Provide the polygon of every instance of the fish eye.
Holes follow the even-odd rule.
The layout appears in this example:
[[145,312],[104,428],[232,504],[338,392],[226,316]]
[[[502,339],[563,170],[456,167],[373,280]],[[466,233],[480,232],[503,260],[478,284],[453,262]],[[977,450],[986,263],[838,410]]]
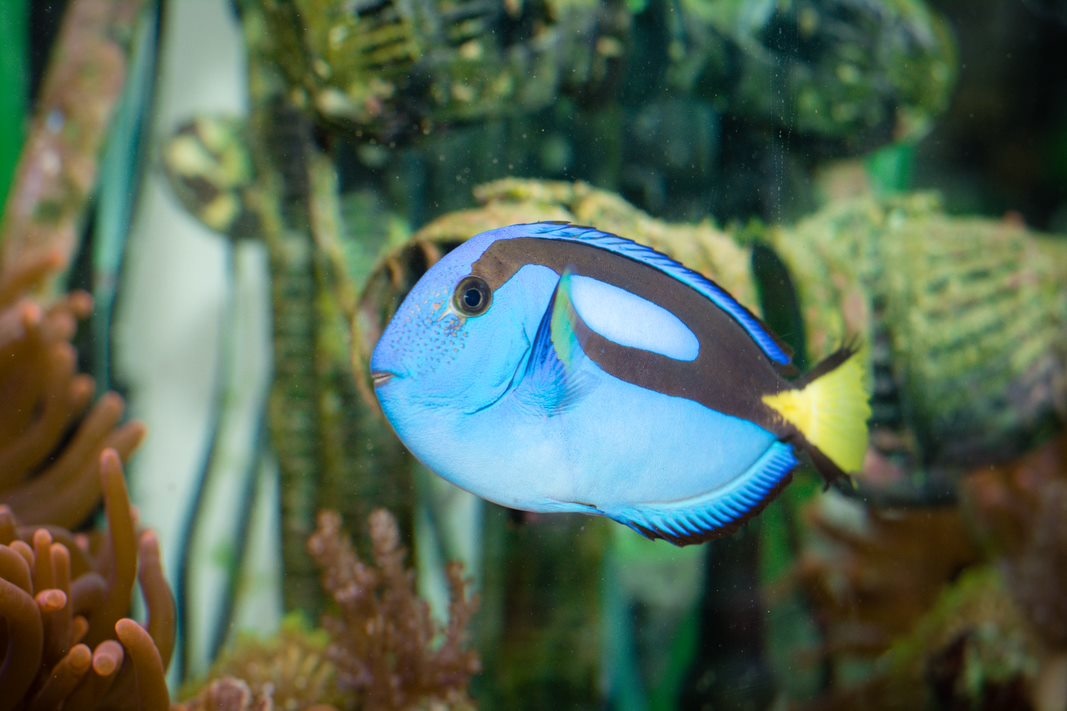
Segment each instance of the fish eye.
[[467,276],[458,283],[453,296],[453,304],[459,312],[466,316],[478,316],[486,312],[491,304],[492,298],[492,292],[487,282],[479,276]]

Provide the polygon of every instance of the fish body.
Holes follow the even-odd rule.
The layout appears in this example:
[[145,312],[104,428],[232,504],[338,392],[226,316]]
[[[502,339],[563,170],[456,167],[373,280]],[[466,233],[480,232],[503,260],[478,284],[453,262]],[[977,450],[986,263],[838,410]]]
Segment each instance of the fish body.
[[836,353],[805,377],[792,382],[789,350],[753,315],[719,286],[648,247],[591,228],[559,223],[535,223],[502,228],[478,235],[443,257],[412,289],[383,334],[370,363],[378,399],[400,439],[428,467],[455,484],[500,505],[530,511],[565,511],[607,516],[651,538],[663,538],[679,545],[717,538],[759,511],[788,481],[802,450],[829,479],[860,468],[866,447],[868,409],[862,370],[847,348]]

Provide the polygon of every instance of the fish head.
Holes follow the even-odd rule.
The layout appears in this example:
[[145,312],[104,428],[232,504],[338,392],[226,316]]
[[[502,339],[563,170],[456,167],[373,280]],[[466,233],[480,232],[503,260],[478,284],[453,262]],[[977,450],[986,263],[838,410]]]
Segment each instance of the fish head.
[[379,402],[398,435],[416,452],[411,440],[446,439],[459,420],[490,408],[520,375],[557,276],[545,267],[531,266],[517,269],[505,282],[493,285],[491,276],[479,273],[478,261],[492,243],[510,236],[506,229],[480,234],[444,256],[416,283],[387,326],[372,355],[371,369]]

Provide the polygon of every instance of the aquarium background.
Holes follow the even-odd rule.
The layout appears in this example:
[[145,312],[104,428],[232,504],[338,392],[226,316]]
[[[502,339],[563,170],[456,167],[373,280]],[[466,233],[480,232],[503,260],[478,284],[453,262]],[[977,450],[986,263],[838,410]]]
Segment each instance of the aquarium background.
[[[568,2],[257,0],[8,0],[0,5],[0,194],[7,196],[0,236],[0,377],[0,578],[1,708],[314,708],[1015,708],[1067,709],[1067,441],[1067,73],[1067,9],[1055,0],[751,2],[736,0]],[[573,220],[645,242],[710,276],[763,317],[808,365],[852,338],[864,344],[874,411],[868,460],[855,485],[828,489],[807,469],[759,516],[731,537],[681,550],[598,519],[508,512],[455,489],[410,459],[378,412],[365,370],[371,348],[405,291],[447,250],[486,228],[542,219]]]

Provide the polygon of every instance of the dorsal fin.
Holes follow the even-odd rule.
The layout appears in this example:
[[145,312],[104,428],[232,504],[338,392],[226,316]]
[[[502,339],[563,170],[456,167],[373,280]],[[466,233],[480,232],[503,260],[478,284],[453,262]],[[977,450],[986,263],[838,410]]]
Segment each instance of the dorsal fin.
[[769,330],[760,319],[737,301],[725,290],[714,282],[656,250],[611,233],[603,232],[594,228],[563,222],[541,222],[528,224],[534,236],[585,243],[648,265],[690,287],[710,300],[742,327],[770,360],[782,366],[791,365],[791,353]]

